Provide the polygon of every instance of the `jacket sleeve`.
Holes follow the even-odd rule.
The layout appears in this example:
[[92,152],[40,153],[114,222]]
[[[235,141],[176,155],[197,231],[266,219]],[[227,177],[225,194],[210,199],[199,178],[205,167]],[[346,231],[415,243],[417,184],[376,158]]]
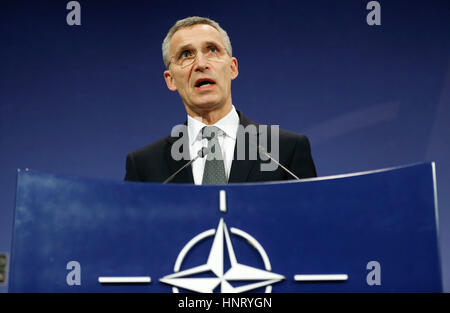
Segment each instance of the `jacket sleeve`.
[[311,153],[310,143],[307,137],[302,135],[297,139],[294,151],[294,154],[291,163],[289,167],[291,171],[297,175],[301,179],[308,178],[317,177],[316,169]]
[[133,153],[129,153],[127,156],[126,161],[126,172],[124,180],[127,181],[141,181],[141,179],[139,177],[136,165],[134,158]]

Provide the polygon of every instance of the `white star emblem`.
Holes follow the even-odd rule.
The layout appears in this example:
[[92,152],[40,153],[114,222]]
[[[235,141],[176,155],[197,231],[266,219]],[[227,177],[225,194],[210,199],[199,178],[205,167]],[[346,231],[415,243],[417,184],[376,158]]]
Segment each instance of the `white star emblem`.
[[[220,285],[222,293],[236,293],[249,291],[258,288],[271,285],[284,279],[285,277],[270,271],[270,262],[267,266],[268,259],[263,249],[267,271],[238,263],[233,248],[229,235],[228,230],[222,218],[215,232],[214,240],[206,263],[205,264],[178,272],[175,268],[175,273],[166,276],[160,279],[161,282],[195,292],[210,293]],[[224,243],[226,246],[231,266],[224,274]],[[206,272],[213,272],[217,277],[205,278],[188,277],[190,276]],[[250,281],[251,283],[237,287],[233,287],[229,282],[231,281]],[[251,242],[253,245],[262,248],[257,241],[247,234],[241,231],[237,230],[235,231],[247,235],[255,242]],[[189,242],[185,248],[190,247]]]

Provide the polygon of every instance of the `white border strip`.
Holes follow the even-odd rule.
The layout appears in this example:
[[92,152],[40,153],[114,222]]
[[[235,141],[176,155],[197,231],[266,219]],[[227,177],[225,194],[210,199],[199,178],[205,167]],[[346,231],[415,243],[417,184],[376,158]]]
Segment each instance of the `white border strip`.
[[438,236],[439,234],[439,218],[438,201],[437,186],[436,169],[435,162],[432,162],[432,172],[433,182],[434,200],[436,225]]
[[222,212],[227,212],[226,201],[226,191],[224,190],[220,190],[219,196],[220,200],[220,205],[219,205],[221,213]]
[[312,275],[295,275],[294,278],[295,281],[344,281],[348,280],[348,275],[346,274],[333,274],[319,275],[316,274]]
[[134,276],[132,277],[100,277],[98,278],[98,282],[104,284],[114,284],[112,283],[124,284],[131,283],[129,284],[138,283],[150,283],[151,281],[151,277],[149,276]]

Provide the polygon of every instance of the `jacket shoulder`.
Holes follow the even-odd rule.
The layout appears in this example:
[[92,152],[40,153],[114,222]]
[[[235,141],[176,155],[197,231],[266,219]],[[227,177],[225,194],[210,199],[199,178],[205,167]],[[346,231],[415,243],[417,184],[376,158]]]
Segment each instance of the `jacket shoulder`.
[[126,171],[125,180],[130,181],[157,181],[167,175],[164,164],[166,163],[165,158],[165,154],[168,143],[168,136],[157,141],[129,153],[126,158]]
[[309,141],[306,135],[298,133],[293,132],[288,130],[282,129],[280,127],[279,132],[280,139],[282,139],[291,141],[298,141],[302,142],[305,141]]
[[136,150],[129,153],[129,155],[131,155],[136,159],[143,159],[154,158],[157,154],[163,155],[164,153],[164,148],[168,145],[168,141],[170,137],[171,136],[167,136],[152,143],[137,149]]

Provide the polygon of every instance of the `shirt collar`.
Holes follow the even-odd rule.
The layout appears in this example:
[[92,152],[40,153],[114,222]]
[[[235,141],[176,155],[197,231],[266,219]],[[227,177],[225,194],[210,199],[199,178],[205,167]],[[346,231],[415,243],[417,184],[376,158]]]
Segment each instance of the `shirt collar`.
[[[236,136],[239,124],[239,116],[234,106],[232,106],[232,110],[225,116],[214,124],[212,125],[217,127],[223,131],[225,135],[232,138],[232,139],[236,139]],[[201,136],[200,133],[204,126],[209,126],[202,122],[188,115],[187,120],[188,132],[189,136],[189,140],[190,146],[197,140],[201,140]]]

